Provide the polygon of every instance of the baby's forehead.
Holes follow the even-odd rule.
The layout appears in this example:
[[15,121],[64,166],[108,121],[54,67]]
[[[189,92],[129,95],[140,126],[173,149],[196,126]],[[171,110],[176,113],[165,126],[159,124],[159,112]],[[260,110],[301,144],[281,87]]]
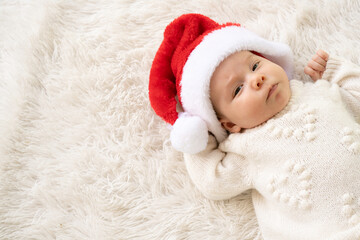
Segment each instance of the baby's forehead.
[[236,52],[230,55],[222,61],[222,63],[227,62],[234,61],[232,62],[236,61],[240,63],[246,63],[252,59],[252,58],[258,56],[253,53],[253,52],[246,50],[243,50]]
[[228,58],[235,57],[240,58],[245,58],[245,59],[253,55],[254,55],[251,51],[247,50],[241,50],[236,52],[235,52],[227,57],[227,58],[223,59],[226,60]]
[[252,58],[250,57],[259,57],[266,58],[263,55],[255,51],[245,50],[241,50],[239,51],[238,51],[230,55],[223,60],[224,61],[229,58],[231,57],[244,58],[244,60],[248,60]]
[[247,64],[250,60],[251,62],[252,58],[256,56],[255,54],[251,52],[246,50],[242,50],[234,53],[226,57],[218,66],[213,74],[213,76],[222,71],[226,71],[234,65],[243,64]]

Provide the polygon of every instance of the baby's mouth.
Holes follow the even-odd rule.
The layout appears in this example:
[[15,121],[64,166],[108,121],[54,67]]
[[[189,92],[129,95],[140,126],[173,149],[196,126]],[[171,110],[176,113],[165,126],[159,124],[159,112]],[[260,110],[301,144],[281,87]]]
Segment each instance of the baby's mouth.
[[270,97],[274,92],[277,88],[278,84],[274,84],[274,86],[273,84],[269,91],[267,98],[268,100]]

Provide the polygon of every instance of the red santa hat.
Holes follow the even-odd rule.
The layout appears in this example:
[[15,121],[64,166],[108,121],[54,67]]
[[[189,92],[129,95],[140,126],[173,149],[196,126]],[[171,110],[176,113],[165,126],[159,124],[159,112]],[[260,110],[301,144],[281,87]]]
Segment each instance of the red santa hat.
[[[179,151],[193,154],[205,150],[207,143],[209,130],[220,143],[227,137],[227,133],[218,120],[210,99],[210,80],[215,69],[225,58],[234,53],[243,50],[255,51],[271,61],[281,66],[285,70],[290,80],[293,69],[292,52],[286,44],[269,41],[260,37],[236,23],[228,23],[221,25],[209,18],[199,14],[186,14],[177,18],[166,27],[163,41],[155,56],[150,73],[149,90],[150,103],[157,115],[167,122],[173,125],[170,137],[173,147]],[[183,112],[177,112],[177,99],[182,106]]]

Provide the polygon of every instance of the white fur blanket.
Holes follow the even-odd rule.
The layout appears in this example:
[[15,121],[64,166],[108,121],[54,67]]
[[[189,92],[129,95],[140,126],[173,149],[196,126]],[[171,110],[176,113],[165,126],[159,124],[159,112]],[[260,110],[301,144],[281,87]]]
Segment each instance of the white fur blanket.
[[174,18],[184,13],[195,12],[204,14],[219,22],[238,22],[264,37],[288,43],[294,51],[296,68],[295,77],[310,81],[303,73],[303,66],[319,47],[331,53],[345,57],[358,64],[360,60],[360,5],[358,0],[301,1],[293,0],[275,1],[249,0],[189,0],[119,0],[92,0],[24,1],[2,0],[0,4],[0,239],[228,239],[262,239],[248,193],[227,201],[208,201],[194,187],[187,174],[181,154],[173,150],[168,140],[169,132],[167,125],[154,114],[149,104],[147,92],[149,70],[155,53],[161,42],[164,28]]

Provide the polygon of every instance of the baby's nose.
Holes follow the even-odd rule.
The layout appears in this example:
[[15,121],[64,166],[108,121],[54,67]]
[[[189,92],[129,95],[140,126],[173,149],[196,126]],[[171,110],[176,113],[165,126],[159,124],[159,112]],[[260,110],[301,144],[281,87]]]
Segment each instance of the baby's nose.
[[254,74],[253,79],[252,77],[252,82],[251,84],[254,89],[260,89],[262,86],[265,80],[265,76],[260,74]]

